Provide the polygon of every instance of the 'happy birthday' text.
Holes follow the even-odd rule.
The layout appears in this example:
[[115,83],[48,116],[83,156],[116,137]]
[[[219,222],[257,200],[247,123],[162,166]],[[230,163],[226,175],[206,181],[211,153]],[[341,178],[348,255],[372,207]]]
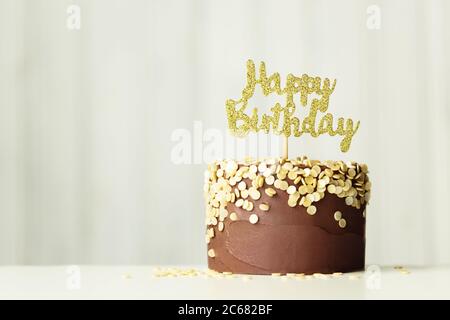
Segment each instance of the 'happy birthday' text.
[[[266,133],[270,131],[280,135],[299,137],[303,134],[310,134],[313,138],[326,133],[332,136],[338,135],[343,137],[340,146],[341,152],[348,152],[352,139],[359,127],[359,121],[354,124],[352,119],[338,118],[335,125],[332,113],[323,114],[317,124],[318,113],[324,113],[328,111],[329,99],[336,86],[336,80],[332,82],[327,78],[313,77],[303,74],[300,78],[288,73],[284,89],[281,86],[279,73],[274,73],[267,77],[265,62],[261,62],[259,68],[259,78],[256,77],[255,63],[251,60],[247,61],[247,82],[239,100],[227,99],[226,108],[229,128],[234,135],[242,137],[247,135],[250,131],[257,132],[262,131]],[[253,109],[250,115],[245,112],[247,108],[249,99],[253,96],[257,85],[260,85],[265,96],[275,93],[280,96],[285,96],[285,104],[276,103],[270,110],[272,114],[263,114],[260,118],[257,107]],[[310,108],[309,113],[302,121],[293,115],[296,109],[294,97],[298,93],[300,104],[305,107],[310,101]]]

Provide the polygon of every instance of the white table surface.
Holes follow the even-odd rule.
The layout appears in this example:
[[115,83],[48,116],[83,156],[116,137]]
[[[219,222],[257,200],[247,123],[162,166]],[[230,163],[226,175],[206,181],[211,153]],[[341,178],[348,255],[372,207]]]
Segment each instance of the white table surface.
[[[74,273],[67,266],[48,267],[24,266],[20,267],[13,266],[9,267],[0,267],[0,299],[34,298],[43,299],[348,299],[450,299],[450,268],[407,268],[411,273],[402,273],[391,267],[385,267],[372,279],[362,272],[344,274],[338,277],[331,277],[327,279],[315,278],[300,280],[288,277],[252,276],[249,280],[239,276],[229,276],[221,278],[203,276],[191,277],[154,277],[152,266],[79,266],[79,288],[73,281]],[[204,271],[206,267],[196,267]]]

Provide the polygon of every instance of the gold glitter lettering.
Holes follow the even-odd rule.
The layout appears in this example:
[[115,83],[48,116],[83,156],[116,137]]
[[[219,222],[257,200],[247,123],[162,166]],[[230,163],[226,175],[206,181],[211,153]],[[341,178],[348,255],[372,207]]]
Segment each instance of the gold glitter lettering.
[[[318,113],[325,113],[328,109],[330,96],[334,91],[336,84],[336,79],[332,82],[327,78],[314,77],[304,74],[299,78],[292,74],[287,74],[285,88],[281,86],[280,73],[273,73],[268,77],[265,62],[260,62],[258,74],[260,78],[256,78],[256,68],[253,60],[247,60],[247,82],[239,100],[229,99],[225,102],[229,129],[235,136],[244,137],[250,132],[257,132],[262,131],[266,133],[272,132],[279,135],[300,137],[304,133],[309,133],[313,138],[325,134],[332,136],[338,135],[343,137],[340,146],[341,152],[348,152],[353,138],[359,128],[360,122],[353,123],[353,119],[338,118],[336,129],[333,129],[333,116],[330,112],[323,115],[316,127]],[[258,108],[252,108],[250,116],[246,112],[248,101],[254,96],[256,85],[260,85],[265,96],[272,94],[285,97],[285,107],[277,102],[270,110],[272,114],[263,114],[259,119]],[[309,114],[302,120],[294,115],[296,108],[294,97],[298,93],[300,105],[304,107],[310,104]]]

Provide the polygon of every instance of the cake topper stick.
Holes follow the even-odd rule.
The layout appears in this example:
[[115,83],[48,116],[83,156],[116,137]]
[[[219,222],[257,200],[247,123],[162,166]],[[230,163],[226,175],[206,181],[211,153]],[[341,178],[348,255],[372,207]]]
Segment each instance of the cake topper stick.
[[[251,60],[247,60],[247,82],[239,100],[229,99],[225,102],[229,129],[234,136],[245,137],[250,131],[255,132],[263,131],[267,134],[271,131],[276,134],[285,136],[283,148],[283,157],[288,159],[288,138],[292,135],[299,137],[303,134],[308,134],[315,138],[324,134],[332,136],[338,135],[343,137],[340,144],[341,151],[345,153],[349,150],[352,140],[359,127],[359,121],[354,124],[352,119],[338,118],[335,126],[332,113],[327,113],[329,103],[329,99],[336,86],[336,79],[332,82],[327,78],[316,77],[305,74],[299,77],[292,74],[287,75],[284,88],[282,89],[279,72],[267,76],[265,62],[260,62],[258,78],[256,72],[255,63]],[[277,102],[270,110],[273,114],[263,114],[259,116],[257,108],[253,108],[250,115],[245,112],[249,101],[253,96],[257,85],[260,85],[264,95],[276,94],[285,98],[284,106]],[[296,103],[300,102],[300,107],[310,106],[309,114],[302,119],[293,115],[296,109]],[[322,118],[317,119],[322,112]]]
[[283,157],[284,159],[288,159],[288,137],[286,136],[284,136],[283,141],[284,139],[283,152]]

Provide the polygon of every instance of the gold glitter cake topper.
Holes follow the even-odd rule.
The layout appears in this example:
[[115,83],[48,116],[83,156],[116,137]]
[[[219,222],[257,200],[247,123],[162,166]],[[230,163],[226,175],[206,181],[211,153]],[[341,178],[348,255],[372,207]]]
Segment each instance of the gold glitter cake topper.
[[[334,91],[336,84],[336,79],[332,83],[328,78],[312,77],[304,73],[300,78],[288,73],[284,89],[281,85],[279,73],[274,73],[268,77],[264,61],[259,64],[259,78],[256,77],[256,69],[253,60],[247,60],[247,82],[239,100],[227,99],[226,104],[228,126],[232,134],[239,137],[244,137],[250,132],[257,132],[262,131],[266,133],[272,132],[276,134],[285,136],[285,157],[287,157],[287,138],[291,136],[299,137],[303,134],[310,134],[313,138],[327,133],[331,136],[339,135],[343,137],[340,146],[341,152],[348,152],[352,139],[359,127],[359,120],[355,126],[352,119],[338,118],[336,127],[331,113],[324,114],[316,127],[317,112],[325,113],[328,109],[330,96]],[[263,114],[260,118],[258,108],[253,108],[250,115],[245,112],[258,84],[259,84],[265,97],[272,94],[284,96],[286,100],[284,106],[277,102],[271,109],[272,114]],[[293,115],[297,108],[293,96],[299,93],[300,103],[305,108],[310,102],[310,112],[302,121]],[[280,120],[284,121],[280,127]],[[310,96],[314,94],[314,99]]]

